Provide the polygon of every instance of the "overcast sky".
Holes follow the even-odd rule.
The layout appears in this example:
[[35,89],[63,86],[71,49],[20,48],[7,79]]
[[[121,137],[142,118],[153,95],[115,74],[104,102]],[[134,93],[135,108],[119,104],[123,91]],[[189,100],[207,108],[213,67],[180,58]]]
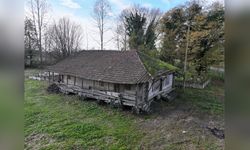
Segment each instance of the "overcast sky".
[[[100,49],[100,47],[96,41],[94,39],[98,40],[98,33],[91,15],[93,12],[93,8],[95,1],[96,0],[48,0],[48,1],[50,5],[50,16],[51,16],[50,20],[56,20],[62,17],[67,17],[82,25],[84,38],[83,39],[82,44],[82,48],[86,50],[87,44],[87,36],[88,38],[88,48],[91,49],[91,48]],[[185,4],[186,0],[109,0],[112,9],[111,16],[112,14],[112,19],[110,19],[109,25],[112,27],[116,26],[115,25],[115,19],[123,9],[127,8],[134,4],[139,4],[142,6],[150,8],[158,8],[162,11],[164,12],[172,8],[181,4]],[[104,34],[104,40],[107,41],[112,41],[107,43],[104,47],[106,49],[113,49],[111,50],[117,49],[116,45],[114,40],[110,40],[113,38],[113,31],[111,30]],[[215,0],[208,0],[210,2]],[[224,0],[219,0],[222,1]]]

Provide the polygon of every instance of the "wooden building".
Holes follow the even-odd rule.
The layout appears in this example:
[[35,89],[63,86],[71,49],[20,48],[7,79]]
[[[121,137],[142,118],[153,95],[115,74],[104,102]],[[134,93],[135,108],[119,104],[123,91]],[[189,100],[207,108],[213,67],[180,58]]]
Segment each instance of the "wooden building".
[[96,50],[90,51],[82,51],[75,55],[67,58],[54,65],[47,68],[50,73],[50,81],[59,85],[61,92],[78,94],[79,96],[97,99],[98,102],[105,102],[113,104],[111,105],[132,106],[137,112],[144,111],[149,111],[151,102],[155,99],[164,97],[165,98],[170,98],[170,94],[174,89],[173,85],[174,83],[174,73],[177,68],[173,66],[156,59],[150,57],[141,52],[135,51],[112,51],[104,50],[102,51]]

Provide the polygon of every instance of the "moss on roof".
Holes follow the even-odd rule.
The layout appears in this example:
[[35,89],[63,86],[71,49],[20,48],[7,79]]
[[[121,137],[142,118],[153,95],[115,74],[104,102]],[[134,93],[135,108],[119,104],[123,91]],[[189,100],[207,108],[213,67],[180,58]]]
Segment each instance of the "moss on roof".
[[158,71],[164,70],[173,71],[177,71],[178,69],[178,68],[168,63],[164,62],[160,60],[149,56],[141,52],[138,52],[140,58],[147,70],[150,74],[154,76],[156,75]]

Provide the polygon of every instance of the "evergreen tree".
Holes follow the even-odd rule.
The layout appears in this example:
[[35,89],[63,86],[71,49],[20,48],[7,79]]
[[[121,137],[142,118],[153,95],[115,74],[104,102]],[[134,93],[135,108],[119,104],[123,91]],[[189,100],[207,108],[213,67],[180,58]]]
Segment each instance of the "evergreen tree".
[[24,31],[24,41],[25,53],[25,57],[26,63],[28,62],[30,63],[25,65],[33,66],[33,59],[35,54],[35,50],[37,49],[36,30],[35,26],[32,21],[32,20],[26,17],[25,20],[24,26],[25,24]]
[[149,54],[150,53],[154,52],[156,50],[156,46],[157,34],[156,35],[157,30],[156,29],[158,25],[160,16],[161,14],[159,10],[160,9],[152,9],[150,10],[143,7],[138,6],[134,6],[134,7],[127,10],[122,11],[127,13],[126,14],[128,15],[124,15],[126,33],[128,37],[129,48],[132,49],[141,50]]
[[131,12],[129,16],[125,16],[126,20],[126,26],[127,34],[129,37],[129,43],[130,49],[138,49],[139,46],[143,44],[144,29],[146,21],[146,18],[145,18],[143,13],[138,13],[140,12],[136,11],[135,14]]

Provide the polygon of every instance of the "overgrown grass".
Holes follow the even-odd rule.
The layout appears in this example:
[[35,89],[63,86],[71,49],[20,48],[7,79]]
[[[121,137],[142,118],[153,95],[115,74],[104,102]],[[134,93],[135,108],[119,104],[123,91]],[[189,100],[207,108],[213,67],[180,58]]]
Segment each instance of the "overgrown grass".
[[156,75],[157,71],[162,70],[176,71],[180,71],[178,70],[180,69],[168,63],[164,62],[159,59],[154,58],[147,55],[141,52],[138,52],[139,55],[142,61],[146,68],[153,76]]
[[208,73],[210,78],[213,80],[215,80],[223,82],[225,81],[225,74],[226,73],[222,72],[211,71]]
[[119,149],[134,149],[139,145],[138,140],[142,135],[137,130],[134,124],[134,118],[130,115],[125,115],[117,110],[99,106],[95,103],[87,101],[79,101],[75,96],[66,96],[51,94],[47,94],[45,90],[47,84],[43,82],[29,80],[25,82],[25,135],[26,139],[25,144],[26,148],[32,147],[28,142],[32,143],[32,139],[39,137],[41,137],[36,135],[46,135],[46,138],[37,139],[40,144],[42,149]]
[[[211,115],[223,115],[224,113],[224,92],[223,83],[220,81],[216,80],[212,80],[212,84],[211,82],[205,89],[200,89],[186,88],[184,92],[183,89],[178,89],[178,97],[176,101],[179,103],[185,103],[193,107],[193,109],[202,113],[208,113]],[[220,84],[222,85],[217,85]]]

